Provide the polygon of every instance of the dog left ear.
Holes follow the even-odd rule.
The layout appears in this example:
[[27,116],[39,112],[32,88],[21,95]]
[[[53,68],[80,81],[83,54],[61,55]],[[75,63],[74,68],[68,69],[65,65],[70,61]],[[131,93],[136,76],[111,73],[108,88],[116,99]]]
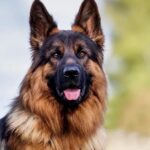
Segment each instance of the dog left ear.
[[77,32],[81,32],[87,35],[94,41],[98,44],[98,45],[103,46],[104,40],[104,38],[101,26],[101,20],[98,9],[96,2],[93,0],[84,0],[80,8],[75,20],[74,24],[72,26],[72,30]]
[[46,38],[47,37],[51,34],[58,32],[57,26],[53,19],[53,18],[48,12],[45,7],[40,1],[41,0],[35,0],[32,5],[30,13],[30,26],[31,30],[30,37],[30,41],[32,48],[32,49],[34,53],[33,55],[39,53],[39,50],[43,43]]

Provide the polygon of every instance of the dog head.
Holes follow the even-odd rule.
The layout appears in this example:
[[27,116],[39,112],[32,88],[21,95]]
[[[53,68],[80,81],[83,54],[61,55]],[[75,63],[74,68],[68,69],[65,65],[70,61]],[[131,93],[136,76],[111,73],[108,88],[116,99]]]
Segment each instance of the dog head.
[[39,66],[47,65],[49,69],[44,73],[45,81],[47,84],[48,88],[60,103],[69,106],[74,106],[79,104],[84,101],[89,94],[91,86],[93,83],[93,78],[94,74],[92,71],[95,67],[91,68],[91,62],[95,62],[94,63],[102,73],[103,51],[103,46],[104,38],[103,33],[101,27],[101,22],[100,17],[96,3],[94,0],[84,0],[72,26],[72,30],[65,30],[63,31],[58,29],[56,24],[52,16],[48,12],[45,7],[39,0],[35,0],[32,6],[30,16],[30,25],[31,29],[30,40],[33,53],[33,58],[32,71],[35,72]]

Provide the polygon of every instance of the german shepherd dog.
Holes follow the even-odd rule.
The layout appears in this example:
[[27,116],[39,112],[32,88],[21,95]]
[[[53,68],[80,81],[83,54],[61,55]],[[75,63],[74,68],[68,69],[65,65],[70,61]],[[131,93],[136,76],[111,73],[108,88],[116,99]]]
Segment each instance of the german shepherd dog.
[[30,40],[32,51],[32,64],[23,81],[22,82],[18,97],[16,98],[11,106],[11,109],[5,117],[0,120],[0,142],[1,150],[102,150],[104,141],[103,124],[106,101],[106,78],[103,69],[103,48],[104,38],[101,26],[101,21],[96,2],[93,0],[84,0],[75,19],[71,30],[59,30],[52,16],[48,12],[43,4],[39,0],[35,0],[32,5],[30,16],[30,28],[31,26]]

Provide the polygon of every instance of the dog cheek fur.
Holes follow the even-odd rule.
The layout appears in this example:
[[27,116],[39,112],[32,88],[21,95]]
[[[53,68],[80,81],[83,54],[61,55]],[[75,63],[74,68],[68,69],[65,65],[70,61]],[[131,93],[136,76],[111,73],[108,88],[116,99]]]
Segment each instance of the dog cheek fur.
[[48,88],[46,76],[50,73],[53,74],[53,69],[50,64],[46,64],[46,65],[39,67],[33,74],[29,75],[29,79],[28,79],[27,83],[30,83],[30,88],[24,89],[23,89],[21,93],[23,102],[23,105],[32,112],[37,115],[40,116],[47,125],[54,133],[59,131],[60,129],[61,131],[61,127],[59,123],[61,119],[60,112],[58,111],[61,111],[60,105],[57,103],[55,99],[52,95],[52,91]]
[[[15,133],[15,135],[20,136],[21,136],[21,139],[30,141],[35,142],[41,142],[47,143],[52,134],[60,131],[61,129],[60,121],[61,117],[59,112],[61,109],[51,95],[51,91],[48,89],[47,84],[45,77],[49,72],[51,68],[48,64],[47,65],[39,67],[35,72],[30,71],[33,69],[30,69],[22,83],[22,85],[19,96],[14,103],[12,109],[9,114],[8,117],[8,124],[11,131]],[[48,130],[52,132],[47,132]]]
[[106,107],[107,91],[107,82],[105,74],[103,70],[102,66],[101,66],[97,63],[91,60],[90,59],[86,66],[87,71],[92,75],[92,83],[91,90],[93,94],[94,95],[95,95],[100,102],[102,106],[104,112]]

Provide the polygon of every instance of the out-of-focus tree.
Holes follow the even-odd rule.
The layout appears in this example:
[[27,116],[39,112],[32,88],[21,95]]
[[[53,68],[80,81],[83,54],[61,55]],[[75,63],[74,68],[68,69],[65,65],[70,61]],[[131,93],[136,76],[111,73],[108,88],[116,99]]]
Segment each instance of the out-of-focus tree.
[[[113,37],[112,35],[113,43],[113,52],[119,67],[118,72],[113,72],[115,71],[110,72],[110,78],[112,85],[115,90],[115,94],[110,101],[110,106],[108,109],[108,118],[105,125],[109,128],[123,128],[129,131],[135,131],[139,132],[143,134],[150,134],[150,73],[150,0],[139,1],[141,0],[107,0],[107,11],[109,12],[110,18],[113,24]],[[113,64],[111,67],[113,68]]]

